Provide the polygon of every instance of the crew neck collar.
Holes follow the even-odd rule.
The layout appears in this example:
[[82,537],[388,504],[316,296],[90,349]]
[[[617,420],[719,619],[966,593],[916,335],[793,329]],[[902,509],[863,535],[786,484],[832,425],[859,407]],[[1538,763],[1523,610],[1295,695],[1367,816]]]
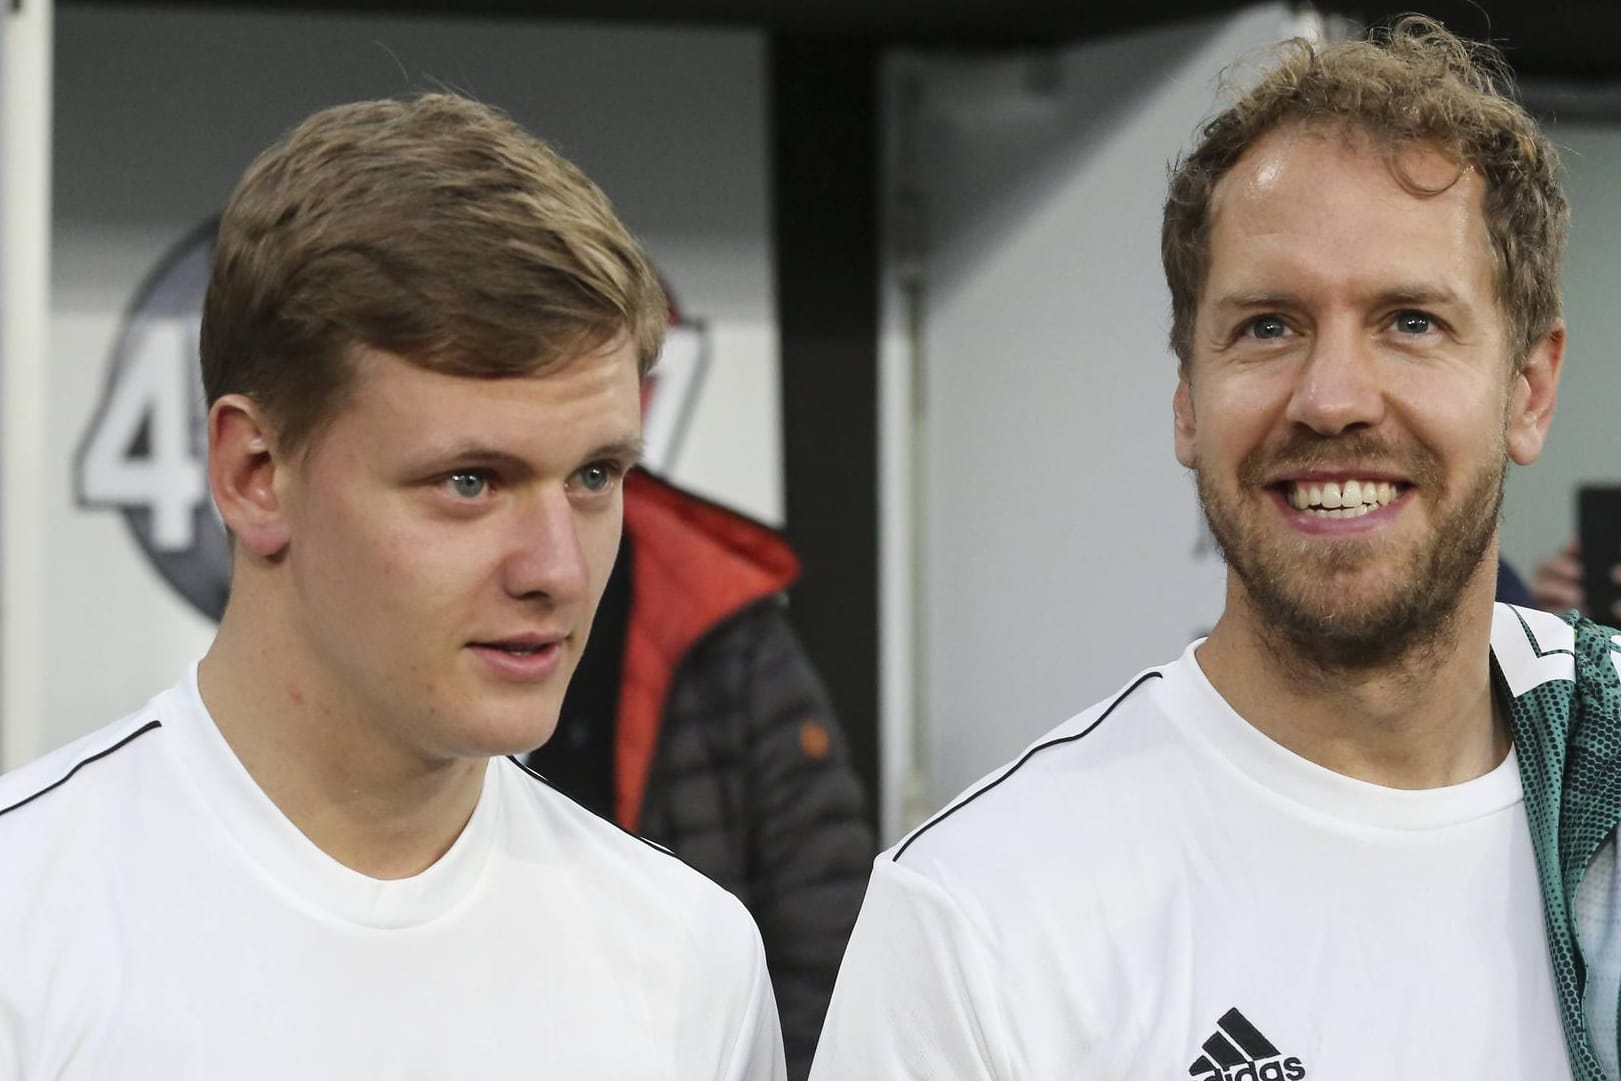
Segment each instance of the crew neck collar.
[[258,785],[226,742],[200,696],[195,664],[180,683],[158,698],[158,711],[174,758],[202,801],[202,810],[222,829],[274,887],[328,916],[373,929],[401,928],[426,923],[446,913],[471,892],[480,877],[497,829],[501,775],[493,759],[486,767],[480,797],[466,826],[446,853],[424,871],[404,879],[375,879],[338,862],[302,833]]
[[1522,793],[1516,752],[1511,748],[1504,760],[1486,774],[1455,785],[1417,790],[1391,788],[1343,775],[1294,752],[1270,738],[1239,715],[1210,683],[1195,654],[1204,639],[1192,643],[1177,661],[1167,667],[1158,692],[1169,697],[1167,713],[1189,739],[1221,759],[1256,784],[1289,801],[1342,822],[1389,830],[1428,830],[1449,828],[1502,811],[1520,802]]

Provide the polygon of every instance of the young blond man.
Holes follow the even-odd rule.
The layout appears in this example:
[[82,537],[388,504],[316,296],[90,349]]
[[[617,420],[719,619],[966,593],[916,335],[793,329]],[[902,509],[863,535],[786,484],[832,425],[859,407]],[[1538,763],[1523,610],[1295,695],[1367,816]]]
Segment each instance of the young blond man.
[[0,1073],[20,1081],[93,1078],[689,1078],[768,1081],[782,1077],[780,1037],[757,931],[739,903],[674,858],[582,810],[509,757],[548,738],[620,540],[622,478],[640,451],[640,383],[660,348],[666,303],[647,260],[588,178],[495,110],[449,94],[328,108],[307,120],[250,166],[222,220],[201,333],[212,495],[233,539],[233,589],[214,644],[194,670],[135,714],[0,780]]

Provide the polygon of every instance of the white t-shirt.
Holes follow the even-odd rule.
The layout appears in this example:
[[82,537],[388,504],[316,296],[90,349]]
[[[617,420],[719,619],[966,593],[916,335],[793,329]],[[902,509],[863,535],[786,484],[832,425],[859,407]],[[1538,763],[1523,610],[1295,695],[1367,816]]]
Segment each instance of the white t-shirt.
[[1062,725],[878,859],[822,1035],[811,1081],[882,1079],[1036,1081],[1432,1081],[1445,1077],[1523,1081],[1570,1076],[1545,941],[1538,879],[1514,754],[1484,777],[1447,788],[1411,792],[1385,788],[1333,773],[1281,747],[1236,715],[1205,678],[1191,648],[1175,663],[1142,674],[1117,695]]
[[784,1071],[777,1019],[758,933],[741,904],[677,859],[591,815],[510,760],[491,760],[476,811],[451,849],[427,871],[402,881],[373,880],[330,859],[285,818],[240,765],[203,707],[193,674],[138,713],[0,779],[0,1077],[10,1081],[360,1081],[364,1080],[777,1081]]

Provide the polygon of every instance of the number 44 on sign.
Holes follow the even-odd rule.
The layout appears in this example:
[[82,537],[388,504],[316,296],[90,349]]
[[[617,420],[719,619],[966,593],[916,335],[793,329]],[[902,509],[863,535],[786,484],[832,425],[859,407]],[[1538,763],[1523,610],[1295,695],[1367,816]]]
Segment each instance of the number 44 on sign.
[[206,455],[202,430],[201,388],[196,374],[198,333],[196,319],[153,317],[134,325],[123,362],[112,379],[82,451],[78,471],[80,501],[82,505],[149,512],[151,544],[160,551],[175,552],[188,550],[195,542],[196,510],[206,498]]

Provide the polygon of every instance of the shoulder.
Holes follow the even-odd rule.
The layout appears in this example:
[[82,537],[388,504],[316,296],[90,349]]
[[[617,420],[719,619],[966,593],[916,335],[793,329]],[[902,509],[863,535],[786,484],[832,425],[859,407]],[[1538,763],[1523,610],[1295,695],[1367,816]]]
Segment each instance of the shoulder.
[[774,596],[750,603],[715,624],[694,646],[674,673],[670,699],[671,713],[683,719],[693,713],[705,727],[713,727],[716,718],[733,711],[739,723],[753,727],[776,720],[782,712],[829,711],[822,681],[793,629],[782,597]]
[[776,596],[751,602],[716,619],[697,636],[672,673],[672,682],[676,690],[691,694],[696,687],[704,698],[703,709],[713,709],[715,696],[734,702],[745,696],[752,685],[768,669],[779,669],[793,660],[797,649],[783,606]]
[[148,760],[162,725],[157,711],[150,705],[0,777],[0,844],[25,835],[44,824],[95,806],[115,805]]
[[[697,641],[673,673],[663,713],[658,753],[662,780],[666,785],[692,775],[707,778],[721,772],[751,769],[750,760],[760,756],[801,758],[799,729],[806,721],[816,722],[838,747],[842,734],[834,724],[823,683],[796,638],[780,599],[769,598],[752,603],[721,620]],[[767,800],[775,793],[762,791]]]
[[[152,753],[164,739],[161,723],[154,714],[142,712],[98,730],[0,778],[0,956],[11,956],[20,943],[36,958],[71,949],[83,950],[119,921],[107,907],[121,892],[108,886],[122,879],[142,848],[139,832],[151,801],[175,790],[171,779],[161,776],[160,755]],[[13,985],[15,975],[0,964],[0,985]]]
[[776,593],[753,600],[718,619],[707,631],[698,647],[703,650],[754,653],[766,646],[781,648],[791,645],[797,648],[798,643],[790,622],[784,594]]
[[522,847],[519,857],[564,862],[559,870],[568,875],[578,887],[601,899],[605,915],[620,914],[651,929],[675,932],[726,930],[726,938],[741,945],[758,940],[755,925],[740,901],[663,847],[637,836],[580,805],[516,759],[508,758],[497,763],[503,770],[502,784],[519,819],[514,841]]
[[1153,757],[1140,752],[1176,738],[1163,720],[1163,708],[1155,692],[1167,672],[1163,667],[1144,671],[1112,695],[1065,722],[1028,746],[1018,757],[983,778],[880,857],[929,878],[968,881],[1013,864],[1046,863],[1056,843],[1066,847],[1085,842],[1089,830],[1123,798],[1139,798],[1154,787]]

